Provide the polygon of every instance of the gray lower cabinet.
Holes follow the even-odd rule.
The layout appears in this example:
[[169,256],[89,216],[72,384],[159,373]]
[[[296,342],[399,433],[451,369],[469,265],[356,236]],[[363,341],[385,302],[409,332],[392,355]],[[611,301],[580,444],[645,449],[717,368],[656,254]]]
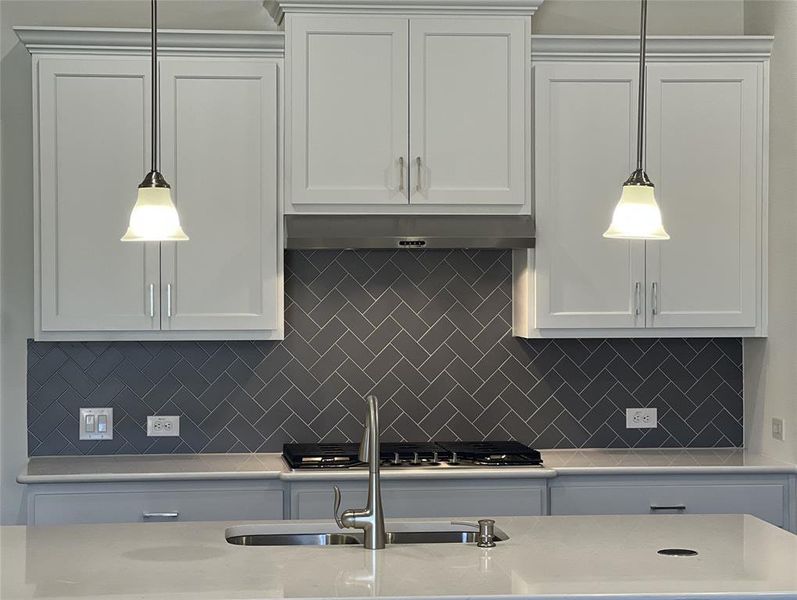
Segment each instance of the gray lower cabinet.
[[[519,479],[493,480],[387,480],[382,483],[383,506],[387,518],[422,517],[472,517],[535,516],[547,514],[546,479]],[[290,493],[290,519],[308,519],[333,518],[333,484],[337,483],[342,491],[341,509],[365,507],[367,494],[367,481],[322,482],[292,482]]]
[[282,519],[284,512],[284,493],[281,483],[259,482],[198,481],[190,482],[92,483],[31,485],[28,490],[28,525],[47,525],[89,523],[120,523],[143,522],[249,520]]
[[587,475],[583,476],[560,476],[550,482],[550,515],[682,514],[750,514],[783,528],[793,530],[795,526],[790,511],[793,482],[790,477],[778,475],[718,475],[604,476]]

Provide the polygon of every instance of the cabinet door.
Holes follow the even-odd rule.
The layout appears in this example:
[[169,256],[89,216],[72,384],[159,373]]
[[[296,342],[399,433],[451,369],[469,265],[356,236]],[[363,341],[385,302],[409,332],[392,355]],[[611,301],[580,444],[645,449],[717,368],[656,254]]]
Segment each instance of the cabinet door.
[[669,481],[663,477],[658,484],[641,484],[637,481],[599,485],[587,484],[552,486],[550,491],[551,515],[662,514],[751,514],[778,526],[783,526],[787,512],[784,503],[787,492],[782,482],[762,483],[749,483],[739,482],[731,484],[688,482],[673,478]]
[[671,241],[647,242],[647,266],[650,313],[653,327],[751,327],[756,326],[758,243],[761,174],[757,163],[762,150],[758,132],[761,115],[758,103],[758,66],[751,64],[714,63],[710,64],[652,64],[649,68],[647,169],[656,187],[656,194]]
[[586,64],[547,64],[535,66],[535,195],[537,232],[536,263],[536,328],[624,328],[644,326],[644,315],[641,309],[645,276],[644,242],[605,239],[601,236],[608,226],[624,181],[633,168],[634,160],[636,78],[634,65],[590,63]]
[[148,489],[140,487],[134,491],[117,492],[106,489],[86,492],[42,493],[34,495],[30,523],[37,526],[94,523],[152,523],[166,521],[206,521],[283,519],[283,494],[281,490],[239,489],[226,489],[213,485],[198,485],[195,490]]
[[38,146],[37,265],[36,287],[39,301],[38,329],[42,332],[95,331],[137,331],[160,329],[158,304],[152,301],[159,293],[159,249],[157,244],[120,243],[136,198],[137,186],[148,170],[149,80],[146,59],[82,58],[77,59],[43,58],[38,61],[38,100],[35,138]]
[[278,327],[279,257],[277,190],[277,88],[277,64],[261,60],[206,60],[168,59],[161,63],[162,97],[162,138],[164,175],[172,185],[174,200],[190,242],[162,243],[163,330],[272,330]]
[[408,144],[407,39],[408,21],[402,18],[360,17],[293,17],[289,24],[290,56],[288,123],[288,198],[293,205],[312,204],[407,204],[406,163]]
[[520,19],[451,19],[417,18],[410,21],[410,164],[411,204],[524,205],[527,201],[526,175],[527,145],[527,90],[528,56],[526,22]]
[[[472,480],[427,480],[423,481],[401,480],[384,480],[382,486],[382,496],[385,513],[388,518],[422,518],[492,516],[539,516],[547,513],[545,480]],[[322,485],[294,485],[291,492],[291,519],[310,519],[329,518],[333,497],[331,488],[333,482],[327,482]],[[367,482],[340,481],[336,482],[343,492],[343,506],[365,506],[367,501]]]

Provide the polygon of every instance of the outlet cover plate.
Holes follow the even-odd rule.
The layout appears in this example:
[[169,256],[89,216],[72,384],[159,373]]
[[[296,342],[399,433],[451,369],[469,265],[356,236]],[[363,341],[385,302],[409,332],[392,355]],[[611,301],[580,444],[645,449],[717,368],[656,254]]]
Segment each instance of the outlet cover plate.
[[772,437],[777,440],[784,441],[784,420],[776,417],[772,419]]
[[79,408],[79,440],[113,440],[113,408]]
[[657,408],[626,408],[626,428],[631,429],[657,428]]
[[179,424],[180,416],[147,416],[147,436],[152,437],[178,437],[180,429]]

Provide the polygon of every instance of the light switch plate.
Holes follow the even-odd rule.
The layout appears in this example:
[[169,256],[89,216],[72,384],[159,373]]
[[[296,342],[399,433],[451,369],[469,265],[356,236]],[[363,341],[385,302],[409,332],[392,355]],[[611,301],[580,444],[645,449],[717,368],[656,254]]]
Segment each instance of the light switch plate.
[[180,416],[147,416],[147,436],[152,437],[178,437],[180,429],[179,422]]
[[657,408],[626,408],[626,428],[630,429],[651,428],[657,428]]
[[113,439],[113,408],[79,408],[79,440],[109,440]]

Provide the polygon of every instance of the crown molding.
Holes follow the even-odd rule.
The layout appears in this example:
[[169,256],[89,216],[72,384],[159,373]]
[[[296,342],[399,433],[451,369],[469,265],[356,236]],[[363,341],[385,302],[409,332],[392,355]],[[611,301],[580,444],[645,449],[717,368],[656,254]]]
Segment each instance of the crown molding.
[[416,15],[429,14],[489,15],[532,16],[543,2],[543,0],[363,0],[264,0],[264,6],[278,24],[282,24],[286,14],[299,13],[328,14],[352,14],[356,13]]
[[[15,33],[31,54],[72,53],[88,54],[95,53],[137,55],[146,55],[150,54],[151,34],[149,29],[14,26]],[[171,30],[158,30],[158,51],[161,56],[177,55],[182,56],[195,54],[210,55],[270,57],[280,58],[284,57],[284,33],[279,31]]]
[[[646,58],[651,61],[706,60],[743,60],[760,61],[769,59],[772,50],[773,36],[647,36]],[[531,35],[532,60],[537,61],[637,61],[639,57],[639,36],[535,35]]]

